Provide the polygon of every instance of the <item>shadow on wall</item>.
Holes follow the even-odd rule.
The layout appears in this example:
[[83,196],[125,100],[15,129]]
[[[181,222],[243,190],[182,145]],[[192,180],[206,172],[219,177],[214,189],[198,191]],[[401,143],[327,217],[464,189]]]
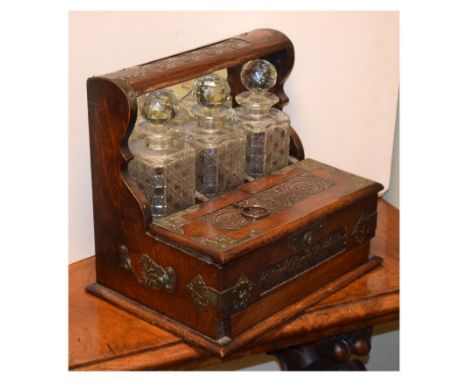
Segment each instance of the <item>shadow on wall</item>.
[[392,164],[390,182],[388,191],[385,193],[384,198],[385,200],[394,206],[399,209],[399,190],[400,186],[399,181],[399,98],[398,98],[396,119],[395,128],[393,148],[392,157]]

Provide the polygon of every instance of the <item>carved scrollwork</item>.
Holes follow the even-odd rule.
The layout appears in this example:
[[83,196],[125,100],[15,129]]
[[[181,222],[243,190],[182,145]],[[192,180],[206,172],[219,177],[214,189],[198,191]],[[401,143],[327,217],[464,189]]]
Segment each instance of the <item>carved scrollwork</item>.
[[310,196],[320,193],[334,186],[334,182],[307,173],[303,173],[299,175],[266,190],[262,191],[243,201],[206,215],[199,219],[223,229],[232,230],[238,229],[250,223],[255,221],[255,219],[247,217],[242,213],[242,209],[251,206],[259,206],[266,209],[271,214],[283,209],[288,208]]
[[234,230],[239,228],[247,224],[253,220],[245,216],[241,213],[238,207],[230,206],[201,218],[203,219],[201,220],[209,223],[221,228],[229,230]]
[[214,248],[218,250],[226,250],[231,248],[237,245],[261,234],[261,231],[252,231],[246,236],[240,238],[236,238],[225,236],[218,236],[211,238],[198,236],[196,237],[191,237],[192,240],[202,243],[206,245]]
[[313,235],[308,234],[320,229],[320,221],[317,227],[313,226],[311,230],[307,230],[292,237],[289,242],[291,250],[295,251],[293,254],[279,261],[268,266],[262,270],[260,279],[262,287],[262,293],[266,293],[280,284],[287,281],[308,270],[325,260],[340,253],[346,249],[347,242],[346,241],[347,231],[346,227],[334,231],[325,237],[321,239],[313,241]]
[[253,205],[259,205],[268,209],[271,213],[286,208],[288,208],[310,196],[320,193],[328,189],[334,185],[334,182],[315,176],[305,173],[303,173],[269,189],[258,193],[253,197],[246,200],[242,203],[238,203],[243,207]]

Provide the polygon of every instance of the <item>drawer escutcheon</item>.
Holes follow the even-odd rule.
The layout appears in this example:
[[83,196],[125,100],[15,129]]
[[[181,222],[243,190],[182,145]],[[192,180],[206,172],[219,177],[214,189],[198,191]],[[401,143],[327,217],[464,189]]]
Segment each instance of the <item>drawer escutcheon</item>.
[[305,249],[312,244],[319,234],[324,227],[323,220],[315,223],[309,228],[298,233],[293,235],[289,240],[289,244],[288,245],[289,249],[293,252],[298,252]]

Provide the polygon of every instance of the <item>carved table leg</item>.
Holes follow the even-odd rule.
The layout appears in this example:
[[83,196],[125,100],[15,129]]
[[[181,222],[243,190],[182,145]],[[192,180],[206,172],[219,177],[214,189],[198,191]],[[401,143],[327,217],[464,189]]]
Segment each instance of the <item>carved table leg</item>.
[[311,343],[294,346],[288,348],[276,350],[268,353],[278,358],[280,362],[282,370],[297,371],[310,371],[314,370],[329,371],[341,370],[354,371],[366,371],[365,365],[359,359],[350,359],[352,355],[364,356],[369,354],[371,346],[371,341],[372,327],[354,332],[327,338]]

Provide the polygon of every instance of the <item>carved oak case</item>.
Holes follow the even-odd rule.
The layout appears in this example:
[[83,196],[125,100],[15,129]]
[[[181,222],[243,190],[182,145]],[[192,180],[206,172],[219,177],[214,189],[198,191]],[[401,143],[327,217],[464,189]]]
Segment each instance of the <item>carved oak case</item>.
[[104,75],[90,78],[87,83],[92,174],[97,282],[87,287],[88,291],[219,356],[223,357],[291,318],[379,264],[379,259],[369,255],[369,242],[375,233],[377,194],[382,185],[304,157],[301,141],[295,131],[291,130],[290,155],[298,161],[275,173],[242,185],[233,191],[153,222],[148,201],[128,173],[128,163],[132,158],[127,143],[137,117],[137,97],[148,92],[176,84],[222,69],[226,69],[233,96],[244,90],[239,78],[241,66],[253,57],[267,59],[275,65],[278,73],[277,83],[272,90],[281,100],[275,107],[282,108],[288,101],[282,87],[293,66],[294,52],[292,42],[279,31],[261,29],[191,51]]

